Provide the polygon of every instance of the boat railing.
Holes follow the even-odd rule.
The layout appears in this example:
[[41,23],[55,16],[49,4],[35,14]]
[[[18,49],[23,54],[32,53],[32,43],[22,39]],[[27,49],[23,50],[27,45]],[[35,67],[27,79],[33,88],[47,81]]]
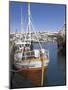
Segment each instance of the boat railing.
[[[21,54],[21,59],[23,60],[27,60],[31,58],[36,58],[40,59],[40,51],[39,49],[39,53],[38,57],[35,57],[35,53],[34,50],[29,50],[27,51],[23,51],[25,52],[19,51],[16,52]],[[44,55],[45,56],[49,59],[49,51],[47,50],[45,50]]]

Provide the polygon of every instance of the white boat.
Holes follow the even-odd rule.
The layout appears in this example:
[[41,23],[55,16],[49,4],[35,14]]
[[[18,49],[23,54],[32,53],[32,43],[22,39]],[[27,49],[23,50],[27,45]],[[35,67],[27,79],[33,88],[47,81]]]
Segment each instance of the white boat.
[[22,41],[22,40],[15,41],[16,51],[15,49],[14,60],[14,64],[18,72],[22,74],[26,79],[32,80],[33,84],[37,86],[43,86],[43,80],[44,78],[43,79],[44,75],[44,70],[45,72],[48,66],[49,60],[49,54],[48,50],[46,50],[43,48],[42,47],[39,41],[38,42],[40,46],[40,49],[34,49],[32,45],[31,37],[31,33],[30,20],[30,3],[28,3],[28,29],[29,33],[27,33],[23,42]]

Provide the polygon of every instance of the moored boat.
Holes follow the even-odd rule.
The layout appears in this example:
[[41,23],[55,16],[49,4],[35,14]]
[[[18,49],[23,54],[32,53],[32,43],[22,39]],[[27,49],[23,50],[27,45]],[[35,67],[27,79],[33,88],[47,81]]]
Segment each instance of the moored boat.
[[16,48],[14,56],[14,64],[17,70],[17,72],[21,73],[24,77],[25,78],[29,80],[33,80],[32,81],[35,86],[43,86],[43,82],[44,72],[44,70],[45,72],[48,66],[49,60],[49,54],[48,50],[46,50],[43,48],[42,47],[39,41],[38,42],[40,46],[40,49],[34,49],[32,44],[31,37],[31,29],[30,24],[31,26],[30,21],[30,3],[28,3],[28,32],[25,36],[25,37],[24,41],[21,40],[15,41],[15,46]]

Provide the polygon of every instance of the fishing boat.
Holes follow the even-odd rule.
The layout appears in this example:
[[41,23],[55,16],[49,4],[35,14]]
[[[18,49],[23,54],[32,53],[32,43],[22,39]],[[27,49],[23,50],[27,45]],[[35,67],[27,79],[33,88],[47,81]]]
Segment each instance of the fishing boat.
[[41,49],[34,49],[33,47],[33,43],[31,37],[31,27],[30,12],[30,3],[28,3],[28,33],[26,33],[24,41],[21,40],[15,41],[16,51],[15,49],[14,60],[14,64],[17,70],[17,72],[18,72],[23,75],[26,80],[31,80],[34,85],[37,86],[43,86],[44,74],[44,73],[47,69],[49,61],[49,54],[48,50],[46,50],[43,48],[42,47],[41,43],[40,43],[38,39],[38,41],[40,48]]

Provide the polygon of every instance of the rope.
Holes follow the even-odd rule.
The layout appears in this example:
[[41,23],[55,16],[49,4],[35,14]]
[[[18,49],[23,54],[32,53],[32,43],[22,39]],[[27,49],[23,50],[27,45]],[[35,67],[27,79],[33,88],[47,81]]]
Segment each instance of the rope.
[[15,72],[19,72],[23,70],[24,69],[15,70],[11,69],[10,71]]

